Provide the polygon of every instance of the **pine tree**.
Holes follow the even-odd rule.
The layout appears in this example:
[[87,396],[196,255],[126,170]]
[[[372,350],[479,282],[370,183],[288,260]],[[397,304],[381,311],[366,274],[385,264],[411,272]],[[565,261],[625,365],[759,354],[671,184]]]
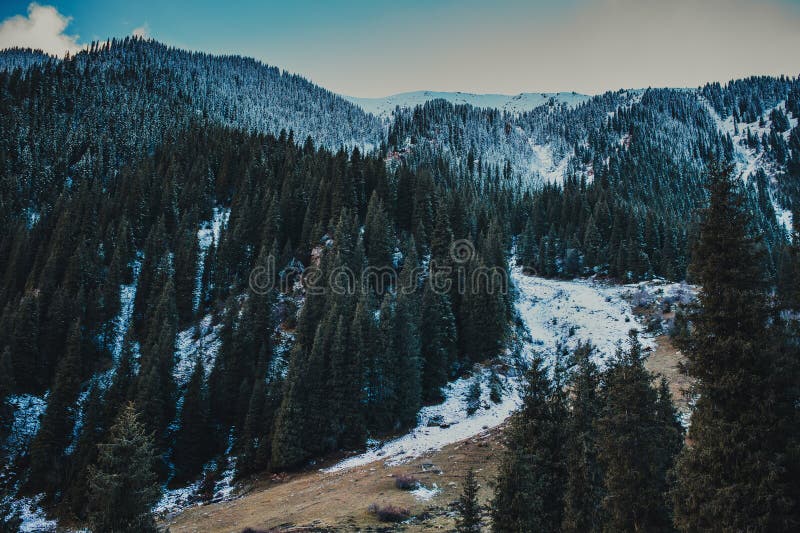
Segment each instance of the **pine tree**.
[[[667,493],[667,474],[673,465],[676,449],[674,442],[667,439],[663,419],[658,416],[660,400],[657,391],[651,386],[652,376],[644,367],[640,344],[634,330],[630,332],[630,349],[625,351],[620,347],[603,376],[601,392],[603,406],[596,424],[598,457],[604,473],[604,494],[602,505],[606,531],[670,531],[671,527]],[[674,418],[669,427],[674,428]]]
[[465,476],[463,489],[458,501],[458,511],[459,515],[456,522],[456,531],[459,533],[480,533],[481,529],[481,510],[478,498],[478,484],[473,470],[470,468]]
[[334,415],[331,419],[334,426],[332,430],[338,440],[338,447],[346,449],[357,449],[363,447],[367,437],[365,424],[362,411],[363,367],[360,350],[354,347],[361,342],[351,330],[351,326],[345,314],[340,314],[332,342],[331,349],[331,363],[332,369],[330,385],[331,394],[334,405],[332,410]]
[[470,416],[477,412],[480,407],[482,390],[481,385],[480,373],[473,378],[473,379],[465,395],[464,401],[466,405],[466,412],[468,416]]
[[186,390],[180,415],[180,424],[175,439],[173,458],[176,470],[175,475],[176,480],[187,480],[198,474],[213,449],[213,444],[211,428],[209,422],[209,411],[207,394],[205,388],[205,371],[202,363],[198,357]]
[[180,324],[186,324],[192,319],[194,311],[194,297],[197,274],[197,266],[199,251],[199,246],[197,236],[197,217],[194,210],[185,218],[179,231],[174,257],[175,269],[175,278],[174,276],[176,308]]
[[161,290],[157,305],[151,314],[146,337],[141,347],[141,367],[138,378],[136,402],[146,425],[155,433],[158,442],[163,444],[164,433],[168,425],[173,419],[176,395],[173,374],[178,317],[175,305],[175,290],[171,279],[169,277]]
[[382,201],[374,191],[367,209],[364,230],[364,245],[369,266],[379,269],[392,267],[392,256],[394,249],[392,227]]
[[48,404],[42,419],[41,426],[32,443],[30,451],[31,462],[29,484],[32,488],[49,492],[55,490],[63,473],[61,457],[72,433],[74,422],[74,413],[71,408],[80,390],[80,377],[82,342],[81,326],[77,321],[71,328],[66,352],[59,364],[52,391],[48,399]]
[[418,263],[413,239],[411,239],[399,282],[394,315],[392,346],[396,358],[394,366],[395,372],[396,412],[401,427],[410,427],[415,425],[422,398],[422,390],[418,304],[419,300],[417,273]]
[[134,405],[130,403],[124,407],[110,431],[109,440],[99,446],[99,454],[96,465],[90,469],[89,488],[90,521],[93,530],[121,533],[157,532],[151,509],[158,500],[160,492],[153,469],[155,461],[153,438],[146,431],[144,425],[140,422]]
[[798,367],[795,356],[781,348],[782,336],[778,325],[771,326],[763,276],[764,266],[762,250],[757,239],[749,235],[750,219],[730,168],[711,165],[709,172],[710,203],[703,215],[690,269],[693,278],[701,287],[698,297],[699,304],[690,316],[691,329],[688,340],[681,346],[687,358],[687,371],[695,380],[696,403],[692,413],[689,437],[691,444],[684,449],[677,466],[678,485],[674,491],[675,523],[680,530],[693,531],[704,529],[790,531],[800,527],[800,503],[796,480],[798,469],[797,400]]
[[526,377],[522,408],[514,417],[506,433],[507,450],[501,461],[492,507],[493,530],[499,532],[538,531],[545,532],[561,530],[564,482],[563,443],[566,408],[560,383],[554,383],[549,379],[540,357],[535,357]]
[[601,409],[599,394],[599,373],[597,367],[592,360],[595,352],[593,347],[589,343],[577,346],[572,354],[575,367],[570,378],[571,398],[571,408],[566,430],[565,460],[566,472],[564,499],[564,515],[561,530],[578,533],[588,531],[599,531],[602,525],[601,508],[603,485],[603,477],[597,456],[597,430],[596,425]]

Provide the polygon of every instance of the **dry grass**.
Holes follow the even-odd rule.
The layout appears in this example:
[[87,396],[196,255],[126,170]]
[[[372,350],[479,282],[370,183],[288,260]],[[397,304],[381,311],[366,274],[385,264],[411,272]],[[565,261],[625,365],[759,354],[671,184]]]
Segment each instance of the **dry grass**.
[[[341,472],[329,473],[314,471],[290,475],[277,482],[268,477],[254,480],[244,490],[248,492],[236,500],[191,508],[161,525],[168,525],[172,533],[199,532],[240,532],[248,527],[257,530],[294,531],[306,530],[329,531],[389,531],[399,527],[404,531],[452,530],[455,524],[451,507],[460,494],[464,476],[469,468],[473,469],[480,484],[479,498],[485,505],[491,496],[491,484],[496,474],[497,460],[502,447],[499,440],[500,427],[477,436],[451,445],[405,465],[389,467],[379,462]],[[380,522],[368,509],[372,503],[382,506],[392,505],[409,509],[415,518],[412,522],[396,526]],[[434,483],[442,490],[428,501],[418,501],[413,494],[395,487],[395,476],[411,475],[429,489]]]
[[668,335],[661,335],[656,338],[657,345],[655,349],[645,361],[645,365],[648,370],[656,375],[665,377],[668,382],[673,401],[678,409],[682,412],[688,411],[687,399],[685,393],[691,385],[691,381],[689,377],[679,372],[679,364],[683,359],[682,354],[673,345]]

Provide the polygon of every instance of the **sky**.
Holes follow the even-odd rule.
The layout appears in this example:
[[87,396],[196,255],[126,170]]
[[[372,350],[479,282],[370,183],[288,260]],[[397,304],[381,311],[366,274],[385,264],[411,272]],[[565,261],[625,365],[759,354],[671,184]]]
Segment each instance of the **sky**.
[[58,55],[79,50],[91,41],[136,34],[185,49],[249,56],[302,75],[333,91],[353,96],[376,97],[416,90],[459,91],[477,93],[502,93],[575,91],[590,94],[623,88],[664,87],[694,87],[709,81],[722,81],[755,74],[800,74],[800,0],[439,0],[259,0],[228,2],[165,0],[113,1],[75,0],[31,2],[3,0],[0,10],[0,48],[12,46],[36,47]]

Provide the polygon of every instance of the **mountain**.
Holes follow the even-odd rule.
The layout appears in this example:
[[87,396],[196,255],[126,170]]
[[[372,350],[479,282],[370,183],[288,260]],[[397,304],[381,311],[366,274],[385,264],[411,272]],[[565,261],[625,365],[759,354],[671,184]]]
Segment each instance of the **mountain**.
[[[132,401],[144,427],[142,450],[155,450],[151,472],[165,498],[204,501],[229,494],[234,483],[253,474],[291,471],[332,455],[374,448],[375,443],[416,428],[422,415],[430,425],[448,426],[449,407],[470,396],[470,409],[483,409],[484,398],[508,411],[514,393],[507,385],[520,360],[524,333],[513,287],[529,271],[546,278],[598,277],[625,283],[653,279],[685,280],[697,229],[697,211],[708,202],[704,186],[709,160],[735,165],[741,199],[764,249],[763,271],[771,281],[787,279],[789,213],[800,207],[800,82],[797,78],[755,77],[691,89],[621,90],[591,97],[563,95],[524,97],[516,108],[501,97],[483,97],[410,98],[381,118],[305,79],[247,58],[187,52],[152,41],[130,38],[99,44],[64,60],[14,50],[0,54],[0,134],[0,262],[0,446],[6,462],[0,476],[0,520],[6,516],[5,503],[45,508],[51,517],[90,521],[98,491],[89,490],[100,443],[113,443],[121,412],[130,428],[140,427],[125,406]],[[455,431],[479,427],[480,413]],[[624,335],[628,327],[616,316],[609,318]],[[506,109],[476,105],[495,101]]]
[[573,92],[545,93],[522,93],[515,95],[493,94],[477,94],[457,92],[415,91],[377,98],[343,96],[344,98],[376,116],[385,119],[391,118],[397,107],[405,109],[412,109],[432,100],[441,99],[454,104],[463,104],[481,108],[491,108],[514,114],[530,111],[540,106],[552,103],[559,104],[563,103],[572,107],[587,100],[591,97]]

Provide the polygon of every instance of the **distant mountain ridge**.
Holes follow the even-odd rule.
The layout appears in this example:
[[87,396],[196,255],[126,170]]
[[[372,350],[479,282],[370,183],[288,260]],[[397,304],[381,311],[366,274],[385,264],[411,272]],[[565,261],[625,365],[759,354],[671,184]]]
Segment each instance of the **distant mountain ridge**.
[[421,91],[406,92],[378,98],[342,96],[362,109],[384,119],[391,117],[397,107],[410,109],[436,99],[441,99],[456,105],[464,104],[479,108],[492,108],[514,114],[530,111],[540,106],[553,102],[558,104],[563,103],[569,107],[573,107],[589,100],[591,96],[574,92],[540,93],[530,92],[513,95],[499,94],[476,94],[458,91],[454,92],[446,92],[425,90]]

